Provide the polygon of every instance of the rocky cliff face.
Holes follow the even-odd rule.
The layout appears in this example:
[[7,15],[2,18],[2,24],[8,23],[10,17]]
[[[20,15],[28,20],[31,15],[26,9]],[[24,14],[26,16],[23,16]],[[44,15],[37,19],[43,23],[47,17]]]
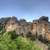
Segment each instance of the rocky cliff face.
[[37,20],[35,20],[34,19],[33,24],[32,28],[33,26],[32,31],[32,32],[34,35],[38,35],[36,36],[40,38],[41,36],[41,38],[46,40],[49,41],[50,41],[50,31],[49,33],[50,29],[49,31],[50,27],[48,26],[50,26],[48,22],[49,22],[47,17],[43,17],[45,16],[42,17]]
[[40,37],[41,35],[44,40],[45,38],[50,41],[50,22],[48,21],[48,17],[43,16],[36,20],[33,20],[32,24],[30,21],[30,23],[23,19],[19,20],[14,16],[13,17],[5,18],[0,19],[0,25],[3,25],[7,32],[12,31],[14,31],[15,29],[17,35],[18,34],[26,34],[30,32],[33,34],[31,35],[36,35],[38,39],[39,35]]
[[15,31],[17,32],[15,33],[19,35],[22,34],[27,34],[30,30],[31,32],[31,23],[26,22],[26,20],[22,19],[21,20],[17,20],[17,18],[13,16],[14,17],[11,17],[7,22],[6,21],[5,28],[7,32],[12,31],[16,30]]
[[[6,23],[5,28],[7,32],[15,30],[18,25],[18,21],[17,21],[16,17],[12,16],[14,17],[11,17]],[[16,22],[17,22],[17,23],[16,24]]]

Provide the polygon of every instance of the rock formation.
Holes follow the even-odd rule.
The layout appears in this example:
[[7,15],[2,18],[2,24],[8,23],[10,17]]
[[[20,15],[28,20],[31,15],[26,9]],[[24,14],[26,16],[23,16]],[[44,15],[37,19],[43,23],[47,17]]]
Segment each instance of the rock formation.
[[33,23],[32,28],[33,26],[32,31],[33,35],[36,35],[38,39],[38,36],[40,38],[41,36],[41,38],[46,40],[49,41],[50,41],[50,31],[49,33],[50,29],[49,25],[50,26],[48,19],[48,17],[43,16],[41,17],[37,20],[33,20]]
[[[28,37],[26,36],[30,37],[28,36],[32,37],[33,40],[34,36],[36,38],[39,40],[41,40],[37,42],[39,43],[37,43],[40,48],[41,46],[42,50],[44,50],[48,49],[48,46],[44,44],[46,41],[50,41],[50,22],[48,21],[48,17],[43,16],[36,20],[33,20],[32,24],[31,22],[27,22],[27,21],[23,19],[19,20],[14,16],[13,17],[3,18],[0,19],[0,26],[4,26],[3,27],[7,32],[14,31],[16,32],[16,35],[20,35]],[[44,41],[44,43],[40,42],[40,41]],[[41,45],[40,46],[40,44],[41,44]]]
[[17,32],[15,33],[19,35],[22,34],[26,34],[30,31],[31,31],[30,27],[31,29],[31,23],[26,22],[26,20],[22,19],[21,20],[17,20],[17,18],[13,16],[14,17],[12,17],[6,22],[5,27],[5,28],[7,32],[12,31],[16,30],[15,31]]
[[43,16],[36,20],[33,20],[32,24],[31,22],[27,22],[27,21],[23,19],[19,20],[14,16],[13,17],[3,18],[0,19],[0,25],[4,25],[3,26],[7,32],[12,31],[14,31],[15,29],[16,33],[16,34],[21,35],[19,34],[24,34],[25,35],[29,33],[30,32],[31,32],[33,37],[34,39],[34,34],[37,38],[42,37],[44,39],[48,39],[46,40],[50,41],[50,22],[48,21],[48,17]]

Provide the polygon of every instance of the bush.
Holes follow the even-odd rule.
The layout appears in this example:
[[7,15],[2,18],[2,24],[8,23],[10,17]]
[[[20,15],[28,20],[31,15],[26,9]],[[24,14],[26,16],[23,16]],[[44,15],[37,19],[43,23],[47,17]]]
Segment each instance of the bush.
[[34,40],[34,42],[29,40],[30,39],[28,39],[24,37],[24,38],[20,36],[21,37],[19,37],[15,40],[17,47],[18,50],[40,50],[36,44]]
[[0,50],[40,50],[40,48],[38,48],[38,47],[35,42],[36,41],[30,41],[30,40],[26,38],[21,36],[15,37],[15,39],[13,39],[11,38],[12,34],[12,32],[5,32],[2,36],[1,38],[0,36]]
[[16,50],[16,46],[15,41],[12,41],[11,38],[11,34],[6,32],[7,33],[2,34],[4,35],[0,38],[0,50]]

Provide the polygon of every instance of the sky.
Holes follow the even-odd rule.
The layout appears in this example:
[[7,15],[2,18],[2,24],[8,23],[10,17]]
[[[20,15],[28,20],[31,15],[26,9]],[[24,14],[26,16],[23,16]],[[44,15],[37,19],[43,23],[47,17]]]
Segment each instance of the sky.
[[35,19],[37,19],[42,16],[48,16],[50,21],[50,0],[0,0],[0,19],[2,17],[6,17],[15,16],[19,19],[23,19],[23,18],[27,20],[27,21],[31,21]]

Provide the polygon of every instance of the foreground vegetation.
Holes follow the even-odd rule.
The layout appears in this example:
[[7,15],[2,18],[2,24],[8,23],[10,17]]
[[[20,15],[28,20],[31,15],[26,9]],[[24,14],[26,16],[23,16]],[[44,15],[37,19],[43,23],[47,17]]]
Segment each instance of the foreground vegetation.
[[18,37],[16,36],[17,37],[11,35],[14,33],[15,34],[14,32],[6,32],[1,35],[0,36],[0,50],[42,50],[39,48],[38,47],[35,42],[36,41],[31,41],[31,40],[25,37],[19,36]]

